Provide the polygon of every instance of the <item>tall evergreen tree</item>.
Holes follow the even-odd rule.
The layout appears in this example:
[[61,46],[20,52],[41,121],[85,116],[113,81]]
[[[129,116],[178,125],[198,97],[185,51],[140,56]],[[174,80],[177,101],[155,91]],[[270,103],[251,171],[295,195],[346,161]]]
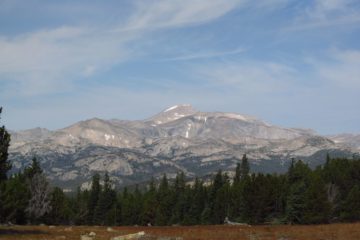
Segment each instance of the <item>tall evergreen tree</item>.
[[303,222],[306,223],[316,224],[319,223],[324,223],[328,222],[330,214],[331,207],[327,197],[327,193],[325,184],[321,178],[321,174],[314,172],[308,188],[307,189],[305,195],[305,202],[304,217]]
[[234,179],[233,180],[234,184],[238,184],[240,182],[241,178],[241,164],[238,162],[236,166]]
[[205,207],[206,201],[207,196],[205,186],[204,188],[203,183],[199,178],[195,178],[195,181],[191,192],[192,196],[192,201],[188,210],[192,220],[191,224],[196,224],[201,223],[201,215]]
[[157,195],[158,206],[156,214],[156,225],[166,225],[171,221],[169,221],[171,217],[172,211],[171,192],[170,192],[168,180],[166,175],[165,173],[160,183]]
[[215,224],[222,224],[224,221],[227,216],[228,218],[229,212],[229,203],[230,195],[229,193],[230,189],[230,185],[228,181],[227,181],[220,187],[222,188],[218,189],[215,195],[213,212],[212,213],[212,223]]
[[327,153],[326,156],[326,163],[324,164],[328,165],[330,163],[331,159],[329,153]]
[[87,209],[87,221],[89,225],[94,224],[94,218],[95,210],[98,205],[98,202],[101,191],[100,178],[100,176],[97,172],[92,178],[92,183],[91,187],[90,192]]
[[[5,190],[6,192],[5,185],[5,181],[7,178],[7,174],[10,169],[11,169],[11,165],[9,161],[8,160],[8,150],[10,143],[10,134],[6,131],[5,126],[1,126],[3,127],[0,127],[0,223],[4,221],[5,217],[4,201],[7,196],[5,196]],[[1,121],[1,117],[2,109],[0,106],[0,119]]]
[[240,175],[241,173],[241,178],[245,178],[244,177],[249,175],[250,169],[250,168],[247,156],[245,153],[242,158],[241,164],[241,168]]
[[88,213],[89,195],[89,191],[87,190],[82,191],[80,187],[77,188],[77,189],[75,198],[72,200],[70,205],[71,207],[72,212],[74,213],[73,222],[78,225],[83,225],[88,223]]
[[291,159],[290,165],[287,172],[287,176],[289,184],[291,184],[295,182],[294,176],[295,160],[296,159],[292,158]]
[[143,224],[150,225],[154,225],[156,216],[157,208],[158,206],[156,196],[157,198],[157,192],[154,178],[151,178],[148,188],[147,192],[144,195],[143,210],[143,214],[142,218],[143,220]]
[[133,209],[135,217],[134,221],[136,225],[142,223],[142,219],[143,215],[142,216],[143,208],[143,195],[139,189],[139,186],[137,185],[135,186],[134,195],[134,211]]
[[174,185],[172,188],[172,197],[171,201],[175,204],[170,221],[173,224],[178,224],[182,222],[184,218],[185,209],[187,204],[186,202],[190,199],[186,199],[185,190],[185,176],[183,172],[179,172],[181,173],[178,173],[175,179]]
[[94,216],[94,223],[100,224],[101,225],[108,224],[114,219],[110,219],[110,211],[115,203],[116,199],[116,193],[113,191],[108,173],[106,172],[104,176],[104,184],[99,197],[97,205],[95,209]]
[[58,187],[56,187],[52,190],[51,197],[51,203],[50,201],[51,206],[51,210],[48,215],[47,217],[47,221],[51,224],[59,225],[60,224],[68,224],[70,221],[71,216],[72,218],[71,208],[70,210],[68,199],[65,195],[62,189]]
[[136,224],[135,208],[134,199],[135,201],[133,194],[130,192],[129,191],[127,187],[125,187],[121,196],[121,201],[120,199],[121,207],[121,224],[126,225],[131,225]]
[[360,220],[360,189],[359,185],[354,185],[348,194],[346,198],[342,204],[342,208],[340,218],[344,220],[352,221],[356,221]]
[[[10,143],[10,135],[5,128],[5,126],[1,126],[3,127],[0,127],[0,183],[7,179],[7,174],[10,169],[11,169],[11,165],[8,159],[8,150]],[[2,109],[0,106],[0,120],[1,118]],[[0,191],[1,191],[1,187],[0,186]]]
[[30,194],[26,179],[23,173],[17,173],[10,177],[4,184],[4,192],[2,203],[0,207],[4,210],[0,213],[0,222],[10,222],[18,224],[25,224],[27,221],[27,217],[26,210],[30,198]]
[[298,224],[303,223],[303,218],[305,207],[305,198],[306,186],[304,181],[300,181],[291,185],[289,194],[287,198],[286,209],[286,218],[289,223],[294,224]]
[[25,168],[24,173],[25,177],[28,179],[32,179],[35,175],[42,174],[43,174],[43,171],[41,167],[39,162],[35,156],[34,158],[33,156],[31,165]]

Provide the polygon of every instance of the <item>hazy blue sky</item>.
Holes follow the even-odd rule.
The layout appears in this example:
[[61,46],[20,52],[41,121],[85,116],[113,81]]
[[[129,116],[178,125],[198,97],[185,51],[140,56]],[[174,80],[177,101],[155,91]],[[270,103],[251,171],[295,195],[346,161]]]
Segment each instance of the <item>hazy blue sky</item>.
[[288,127],[312,128],[323,134],[346,132],[360,133],[360,0],[311,0],[307,1],[267,0],[180,0],[154,1],[148,0],[110,1],[0,0],[0,105],[4,107],[2,122],[10,129],[25,129],[39,126],[54,129],[61,128],[80,120],[94,117],[128,119],[143,119],[169,106],[179,103],[187,103],[202,111],[228,111],[253,115],[273,124]]

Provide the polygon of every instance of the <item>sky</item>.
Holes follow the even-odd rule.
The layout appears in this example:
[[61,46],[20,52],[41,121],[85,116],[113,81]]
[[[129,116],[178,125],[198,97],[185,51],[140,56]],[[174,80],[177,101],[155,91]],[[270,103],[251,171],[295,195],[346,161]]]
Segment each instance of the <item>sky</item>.
[[189,104],[201,111],[216,111],[233,112],[255,116],[272,124],[285,127],[311,128],[321,134],[360,133],[360,0],[225,0],[113,0],[103,1],[45,0],[0,0],[0,104],[3,108],[1,123],[11,130],[27,129],[37,127],[60,129],[78,121],[96,117],[106,119],[144,119],[174,104]]

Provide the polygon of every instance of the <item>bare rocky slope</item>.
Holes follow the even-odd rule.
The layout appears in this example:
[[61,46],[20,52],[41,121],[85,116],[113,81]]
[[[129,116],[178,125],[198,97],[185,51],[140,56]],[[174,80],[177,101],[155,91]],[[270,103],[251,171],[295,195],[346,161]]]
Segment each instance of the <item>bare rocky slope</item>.
[[172,178],[178,171],[184,171],[187,176],[204,175],[210,174],[219,169],[232,170],[245,152],[249,156],[253,171],[278,172],[285,171],[291,158],[302,159],[308,162],[313,166],[321,164],[328,152],[333,156],[352,156],[359,153],[359,145],[349,143],[350,140],[340,142],[339,137],[326,137],[318,135],[312,130],[303,129],[283,128],[269,124],[254,117],[232,113],[212,112],[199,112],[189,105],[176,105],[146,120],[133,121],[92,119],[79,122],[66,128],[54,131],[38,128],[24,131],[12,132],[12,139],[10,151],[10,157],[15,171],[28,165],[32,157],[36,155],[50,180],[55,184],[68,189],[73,189],[80,185],[86,186],[94,172],[109,172],[114,182],[120,186],[146,181],[152,176],[158,177],[165,173]]

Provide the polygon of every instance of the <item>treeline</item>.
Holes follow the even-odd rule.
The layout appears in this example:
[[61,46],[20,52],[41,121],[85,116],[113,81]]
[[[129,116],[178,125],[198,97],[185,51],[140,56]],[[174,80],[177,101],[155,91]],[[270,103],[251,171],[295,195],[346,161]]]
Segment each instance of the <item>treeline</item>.
[[287,173],[282,175],[272,174],[250,174],[246,154],[238,165],[233,178],[220,171],[215,175],[210,184],[206,184],[198,178],[191,184],[186,184],[184,173],[179,173],[174,181],[170,183],[165,174],[158,185],[152,179],[146,191],[141,191],[137,188],[131,192],[126,188],[121,192],[117,193],[112,189],[106,174],[103,187],[99,183],[99,175],[94,176],[91,190],[79,191],[76,197],[68,200],[68,207],[73,210],[65,211],[71,214],[64,222],[73,220],[75,224],[118,225],[166,225],[223,224],[225,217],[235,222],[258,224],[270,223],[275,224],[285,223],[298,224],[316,224],[323,223],[360,220],[360,160],[338,159],[327,159],[326,164],[313,170],[301,161],[293,161]]
[[137,187],[132,190],[125,188],[119,192],[115,190],[107,173],[102,177],[98,174],[93,175],[91,188],[87,190],[78,189],[75,195],[68,196],[59,188],[50,186],[37,160],[33,159],[32,164],[21,172],[7,178],[7,172],[12,168],[7,159],[7,151],[10,140],[10,136],[2,126],[0,133],[0,223],[30,224],[45,223],[54,225],[61,224],[93,225],[168,225],[222,224],[226,218],[234,222],[257,224],[269,223],[274,224],[288,223],[295,224],[317,224],[322,223],[356,221],[360,220],[360,159],[332,159],[328,156],[324,165],[313,169],[301,161],[292,161],[287,174],[251,174],[246,154],[237,165],[234,176],[230,177],[227,173],[220,171],[209,181],[205,182],[197,177],[191,184],[187,182],[184,173],[180,172],[174,180],[168,180],[165,174],[160,181],[151,180],[146,188],[141,190]]
[[340,159],[328,159],[325,165],[320,166],[313,170],[301,161],[292,161],[287,174],[250,174],[246,154],[238,165],[234,176],[230,178],[226,173],[218,172],[209,183],[197,178],[191,183],[187,183],[184,173],[179,173],[175,179],[170,181],[165,174],[160,181],[151,180],[146,189],[141,190],[137,187],[131,191],[125,187],[121,192],[114,189],[108,174],[104,175],[102,181],[99,174],[93,175],[91,188],[87,190],[78,189],[75,195],[68,196],[59,188],[50,188],[35,158],[30,166],[23,171],[12,176],[2,184],[1,208],[1,221],[20,224],[31,223],[94,225],[167,225],[223,224],[225,217],[234,222],[257,224],[279,224],[283,223],[300,224],[314,224],[334,222],[344,222],[360,220],[360,160]]

